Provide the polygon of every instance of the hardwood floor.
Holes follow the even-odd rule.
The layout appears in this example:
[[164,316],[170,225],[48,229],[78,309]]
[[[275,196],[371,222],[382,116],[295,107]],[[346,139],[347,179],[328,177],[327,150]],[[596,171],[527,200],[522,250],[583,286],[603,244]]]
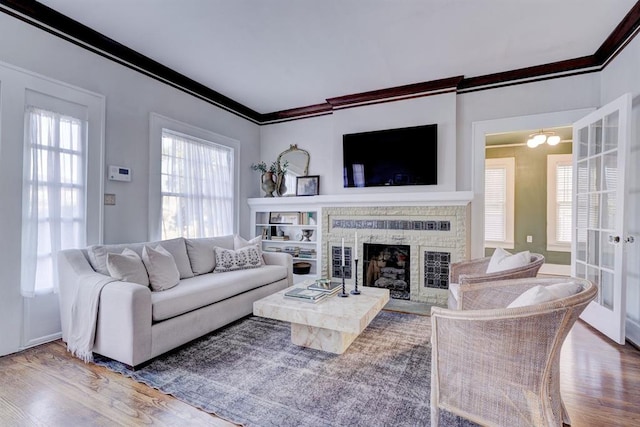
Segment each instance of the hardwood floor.
[[[147,386],[93,364],[86,364],[68,354],[62,341],[56,341],[0,358],[0,426],[132,426],[145,425],[168,426],[231,426],[234,425],[190,406]],[[574,327],[563,347],[561,361],[562,394],[574,427],[593,426],[640,426],[640,351],[629,345],[621,346],[613,344],[580,320]]]

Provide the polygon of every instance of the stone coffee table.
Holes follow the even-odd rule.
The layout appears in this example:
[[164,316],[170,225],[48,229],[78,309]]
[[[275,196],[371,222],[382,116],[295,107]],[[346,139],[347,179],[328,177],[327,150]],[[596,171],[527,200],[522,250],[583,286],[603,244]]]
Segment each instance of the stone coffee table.
[[[381,310],[389,300],[389,290],[385,289],[369,287],[362,287],[360,295],[350,295],[344,298],[337,295],[331,296],[317,303],[313,303],[285,298],[284,295],[291,287],[254,302],[253,307],[253,315],[284,321],[291,323],[291,339],[294,344],[338,354],[342,354],[371,321]],[[305,281],[296,287],[306,287]]]

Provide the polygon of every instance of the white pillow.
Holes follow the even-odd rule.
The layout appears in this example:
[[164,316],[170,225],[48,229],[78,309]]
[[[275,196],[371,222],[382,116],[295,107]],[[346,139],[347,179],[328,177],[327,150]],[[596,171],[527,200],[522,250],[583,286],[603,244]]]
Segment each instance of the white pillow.
[[260,267],[264,264],[261,250],[258,245],[250,245],[237,250],[233,250],[217,247],[214,249],[216,260],[216,264],[213,272],[217,273],[245,269],[256,268]]
[[149,280],[146,269],[140,256],[134,251],[126,247],[121,254],[113,253],[107,253],[107,268],[110,276],[118,280],[135,283],[145,286],[149,286]]
[[155,249],[145,245],[143,249],[142,259],[146,267],[148,273],[150,285],[153,291],[161,291],[169,289],[177,285],[180,279],[180,274],[173,257],[169,252],[160,245],[157,245]]
[[547,291],[548,291],[554,295],[555,299],[559,299],[567,297],[576,294],[582,290],[582,285],[576,282],[563,282],[561,283],[554,284],[546,287]]
[[491,258],[487,267],[486,273],[493,273],[512,269],[528,265],[531,261],[530,251],[525,251],[514,254],[512,254],[501,248],[496,248]]
[[234,234],[234,249],[237,250],[247,246],[252,245],[260,244],[262,240],[262,236],[257,236],[252,239],[248,241],[240,236],[236,234],[235,236]]
[[513,308],[539,304],[567,297],[576,294],[582,289],[581,285],[575,282],[564,282],[547,286],[538,285],[531,288],[524,292],[506,307],[509,308]]

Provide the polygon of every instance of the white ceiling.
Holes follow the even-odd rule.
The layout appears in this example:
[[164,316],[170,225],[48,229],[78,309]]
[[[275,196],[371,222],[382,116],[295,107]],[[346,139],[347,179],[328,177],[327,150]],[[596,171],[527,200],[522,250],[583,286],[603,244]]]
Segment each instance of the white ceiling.
[[260,113],[266,113],[322,103],[329,98],[461,75],[472,77],[585,56],[593,54],[635,4],[635,0],[179,0],[38,0],[44,4]]

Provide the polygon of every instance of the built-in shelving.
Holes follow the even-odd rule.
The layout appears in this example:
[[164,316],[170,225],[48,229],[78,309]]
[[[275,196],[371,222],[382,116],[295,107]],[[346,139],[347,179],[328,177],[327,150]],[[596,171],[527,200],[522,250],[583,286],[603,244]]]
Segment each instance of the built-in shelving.
[[[260,202],[256,203],[249,201],[252,211],[252,228],[257,236],[262,234],[262,251],[267,252],[284,252],[292,255],[294,265],[305,262],[310,264],[309,274],[294,274],[294,282],[298,282],[306,279],[317,278],[320,271],[321,253],[320,210],[307,206],[286,204],[284,198],[277,198],[266,205]],[[279,205],[278,200],[284,202]]]

